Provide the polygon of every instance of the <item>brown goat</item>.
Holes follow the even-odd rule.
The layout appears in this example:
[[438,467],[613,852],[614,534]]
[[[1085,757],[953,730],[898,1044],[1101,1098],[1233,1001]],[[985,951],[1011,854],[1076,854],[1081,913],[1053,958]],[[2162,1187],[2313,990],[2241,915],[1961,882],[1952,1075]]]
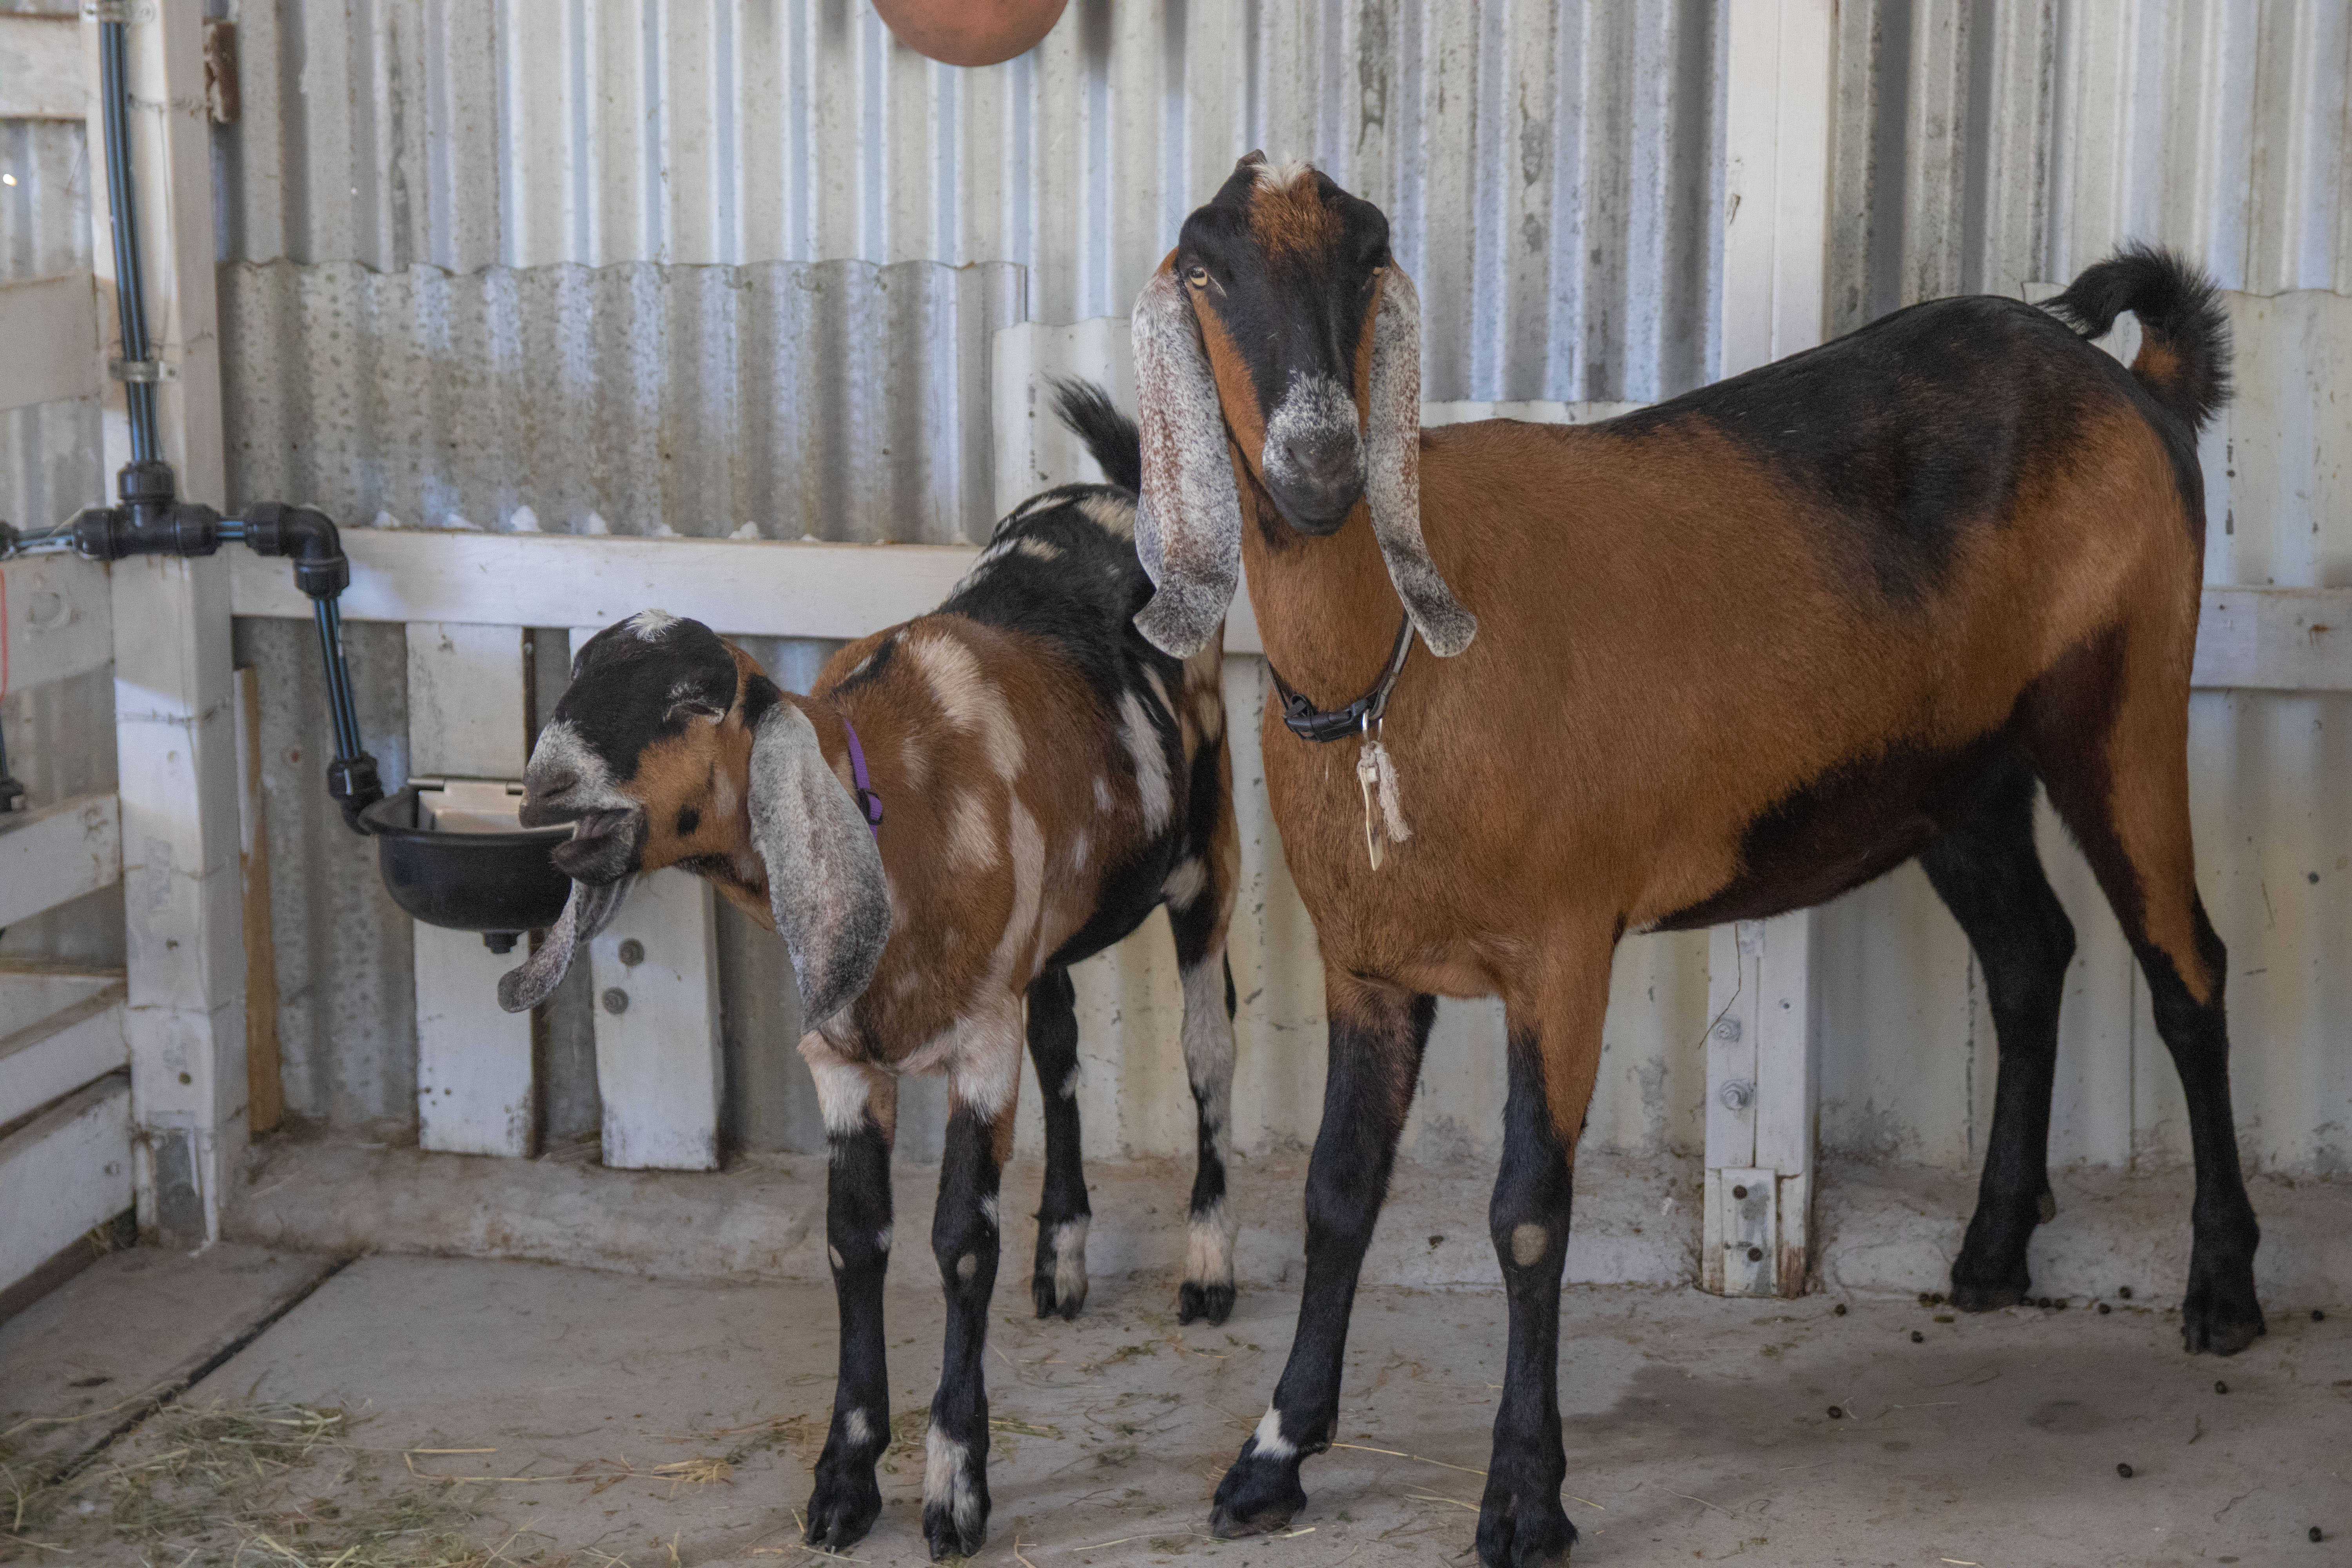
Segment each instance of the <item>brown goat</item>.
[[1062,411],[1119,486],[1066,486],[1033,498],[1003,521],[971,572],[939,609],[836,652],[806,698],[780,690],[751,658],[697,622],[646,611],[589,638],[526,773],[525,824],[574,823],[554,860],[576,883],[562,922],[499,989],[510,1009],[531,1005],[560,982],[573,948],[609,921],[635,875],[674,865],[694,871],[786,941],[803,1006],[800,1049],[812,1070],[830,1146],[826,1234],[840,1312],[840,1360],[833,1417],[804,1522],[810,1545],[840,1552],[865,1535],[881,1508],[875,1469],[891,1437],[882,1300],[892,1226],[889,1162],[900,1076],[945,1074],[951,1097],[931,1241],[948,1305],[947,1345],[926,1444],[923,1525],[933,1557],[977,1552],[987,1532],[989,1426],[982,1353],[999,1252],[999,1174],[1011,1149],[1024,1032],[1045,1102],[1046,1167],[1032,1288],[1036,1312],[1075,1316],[1085,1296],[1088,1203],[1079,1161],[1077,1029],[1069,966],[1120,940],[1165,905],[1183,983],[1182,1045],[1200,1132],[1179,1321],[1223,1321],[1233,1304],[1233,1225],[1225,1200],[1234,998],[1224,948],[1239,866],[1216,636],[1181,661],[1148,644],[1130,623],[1150,594],[1132,538],[1137,433],[1097,390],[1064,388]]
[[[2057,1012],[2074,933],[2037,861],[2031,816],[2038,780],[2083,847],[2138,956],[2187,1093],[2199,1174],[2183,1331],[2188,1349],[2233,1352],[2264,1330],[2251,1268],[2259,1234],[2239,1171],[2227,1082],[2222,952],[2195,889],[2184,747],[2205,521],[2194,432],[2224,395],[2227,338],[2210,285],[2163,254],[2134,251],[2090,269],[2048,310],[1987,297],[1916,306],[1819,349],[1612,421],[1578,428],[1496,422],[1418,430],[1418,307],[1380,213],[1311,169],[1272,169],[1254,153],[1185,227],[1133,316],[1145,464],[1138,541],[1160,593],[1138,624],[1171,652],[1191,649],[1216,625],[1244,563],[1268,660],[1288,700],[1264,727],[1267,790],[1324,960],[1330,1070],[1307,1188],[1307,1268],[1297,1338],[1270,1408],[1216,1491],[1212,1527],[1223,1536],[1280,1527],[1304,1504],[1299,1462],[1332,1442],[1349,1307],[1420,1068],[1436,995],[1501,995],[1510,1033],[1506,1144],[1489,1218],[1510,1301],[1509,1363],[1476,1540],[1486,1564],[1562,1561],[1570,1544],[1555,1370],[1573,1152],[1595,1084],[1613,947],[1622,934],[1761,917],[1821,902],[1918,856],[1984,963],[2001,1049],[1996,1118],[1978,1209],[1952,1274],[1955,1301],[1979,1310],[2023,1297],[2028,1238],[2049,1200],[2045,1152]],[[2086,342],[2126,307],[2140,315],[2147,344],[2129,372]]]

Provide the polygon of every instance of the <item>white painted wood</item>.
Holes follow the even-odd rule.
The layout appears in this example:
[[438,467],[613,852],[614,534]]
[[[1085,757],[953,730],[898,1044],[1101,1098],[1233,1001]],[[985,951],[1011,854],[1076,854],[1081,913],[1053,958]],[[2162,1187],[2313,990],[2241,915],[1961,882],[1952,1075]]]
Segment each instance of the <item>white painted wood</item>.
[[2210,586],[2204,591],[2192,682],[2199,687],[2310,691],[2352,691],[2352,591],[2342,589],[2255,588]]
[[0,696],[102,668],[114,658],[110,584],[107,567],[69,555],[51,554],[0,563]]
[[[1818,1076],[1812,1066],[1817,1023],[1811,958],[1815,914],[1801,911],[1713,938],[1711,993],[1727,997],[1718,1033],[1736,1022],[1739,1037],[1709,1040],[1704,1274],[1706,1289],[1735,1295],[1797,1294],[1804,1287]],[[1823,331],[1831,95],[1834,76],[1834,0],[1747,0],[1727,9],[1722,369],[1727,377],[1820,343]],[[1718,978],[1726,961],[1735,967],[1731,985]],[[1736,1187],[1748,1194],[1736,1204],[1727,1194]]]
[[[532,1152],[536,1124],[531,1013],[507,1014],[497,1004],[497,978],[519,962],[520,953],[492,954],[480,935],[415,923],[414,948],[420,1146],[429,1150],[524,1158]],[[516,626],[421,621],[406,627],[412,776],[465,779],[519,780],[526,761],[527,728],[522,631]],[[502,785],[453,785],[423,797],[438,820],[457,816],[473,826],[512,820],[520,800]]]
[[130,1085],[121,1076],[110,1076],[75,1093],[0,1141],[0,1289],[16,1282],[79,1237],[131,1205],[133,1194]]
[[1834,0],[1743,0],[1727,10],[1726,165],[1721,372],[1727,376],[1818,344],[1823,331],[1830,115],[1834,69]]
[[425,1150],[525,1158],[532,1152],[536,1122],[530,1013],[507,1015],[496,1004],[498,978],[521,960],[522,949],[500,955],[488,951],[480,934],[415,923],[419,1145]]
[[5,1125],[110,1072],[127,1068],[128,1056],[123,1029],[122,1003],[126,989],[118,981],[61,1010],[58,1015],[0,1037],[0,1125]]
[[[103,371],[97,353],[100,338],[92,277],[85,271],[0,285],[0,410],[96,395],[102,389]],[[6,60],[0,57],[0,81],[5,80]],[[14,520],[44,524],[58,520]],[[5,37],[0,37],[0,56],[5,56]]]
[[413,622],[407,626],[411,772],[418,776],[520,779],[527,761],[528,726],[521,626],[442,622]]
[[0,1039],[34,1026],[121,983],[121,972],[95,968],[62,966],[51,960],[0,960]]
[[82,120],[89,112],[89,90],[85,83],[79,19],[70,12],[61,15],[0,14],[0,120]]
[[[344,619],[394,622],[440,621],[601,628],[654,606],[703,621],[722,634],[853,638],[933,609],[968,569],[978,552],[972,547],[424,531],[352,528],[341,535],[354,576],[341,603]],[[230,557],[236,614],[309,618],[311,611],[280,563],[237,552]]]
[[[726,635],[856,638],[933,609],[977,558],[971,547],[456,533],[355,529],[342,535],[355,577],[342,602],[345,620],[478,622],[501,615],[520,625],[562,625],[590,605],[597,630],[643,608],[660,607],[701,620]],[[2352,690],[2352,651],[2333,634],[2352,628],[2352,588],[2208,587],[2194,678],[2198,687]],[[234,615],[310,620],[312,611],[279,563],[239,552],[231,557]],[[1226,625],[1228,654],[1263,652],[1244,595]]]
[[118,797],[92,795],[0,817],[0,929],[115,883],[123,876]]
[[[603,1163],[616,1168],[713,1170],[719,1165],[718,1126],[722,1078],[712,889],[704,880],[673,867],[639,879],[616,921],[588,946],[595,1003],[594,1025],[599,1089],[603,1105]],[[622,949],[633,942],[643,949],[635,963],[625,962]]]
[[[134,1141],[141,1229],[164,1245],[196,1246],[216,1237],[227,1176],[247,1143],[243,943],[228,572],[222,555],[205,560],[136,559],[112,569],[117,752],[122,815]],[[224,506],[210,140],[198,5],[139,5],[127,30],[131,136],[151,343],[130,346],[129,358],[158,354],[175,373],[156,387],[161,456],[174,468],[182,498]],[[93,267],[101,296],[113,290],[112,221],[105,179],[90,179]],[[101,392],[106,458],[110,472],[131,456],[122,384],[109,380]],[[103,119],[92,89],[86,126],[91,170],[102,169]],[[84,83],[97,84],[100,27],[81,26]],[[122,354],[115,312],[99,312],[102,354]]]

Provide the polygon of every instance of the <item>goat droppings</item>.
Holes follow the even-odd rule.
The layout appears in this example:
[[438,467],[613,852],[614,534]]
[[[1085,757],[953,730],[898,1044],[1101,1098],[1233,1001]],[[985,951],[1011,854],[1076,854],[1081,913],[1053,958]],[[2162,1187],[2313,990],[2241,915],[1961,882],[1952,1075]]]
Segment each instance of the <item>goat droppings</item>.
[[1925,1335],[1921,1331],[1914,1330],[1910,1333],[1911,1342],[1915,1343],[1923,1343]]
[[1844,1412],[1841,1406],[1832,1405],[1828,1408],[1827,1414],[1829,1418],[1832,1420],[1843,1419]]
[[2135,1473],[2132,1466],[2127,1463],[2117,1463],[2116,1471],[2120,1478],[2127,1479],[2132,1479]]
[[2097,1312],[2102,1315],[2107,1315],[2112,1311],[2108,1303],[2099,1302],[2096,1309]]
[[1843,1302],[1835,1305],[1832,1310],[1832,1315],[1842,1317],[1847,1315],[1848,1308]]

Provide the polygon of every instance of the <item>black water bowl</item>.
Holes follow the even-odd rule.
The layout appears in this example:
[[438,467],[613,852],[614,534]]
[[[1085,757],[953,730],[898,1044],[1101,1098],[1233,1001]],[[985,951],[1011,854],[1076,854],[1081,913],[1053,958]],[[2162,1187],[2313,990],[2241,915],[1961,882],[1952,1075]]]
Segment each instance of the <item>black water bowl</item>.
[[551,850],[571,835],[569,826],[533,829],[509,826],[520,796],[509,787],[459,780],[444,785],[416,781],[365,809],[362,819],[379,846],[379,868],[384,884],[402,909],[419,921],[445,928],[482,932],[493,952],[510,951],[519,933],[551,927],[561,914],[571,883],[551,862]]

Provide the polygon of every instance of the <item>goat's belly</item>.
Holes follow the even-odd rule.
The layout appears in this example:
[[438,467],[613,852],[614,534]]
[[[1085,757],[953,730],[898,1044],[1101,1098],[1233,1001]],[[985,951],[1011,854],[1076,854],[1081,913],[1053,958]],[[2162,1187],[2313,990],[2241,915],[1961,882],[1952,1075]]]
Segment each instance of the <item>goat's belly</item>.
[[1724,886],[1699,901],[1638,923],[1649,930],[1691,930],[1739,920],[1760,919],[1822,903],[1878,877],[1916,856],[1969,813],[1990,783],[2022,763],[2020,749],[2006,731],[1995,731],[1955,750],[1900,746],[1865,761],[1840,764],[1783,795],[1738,830],[1739,871]]

